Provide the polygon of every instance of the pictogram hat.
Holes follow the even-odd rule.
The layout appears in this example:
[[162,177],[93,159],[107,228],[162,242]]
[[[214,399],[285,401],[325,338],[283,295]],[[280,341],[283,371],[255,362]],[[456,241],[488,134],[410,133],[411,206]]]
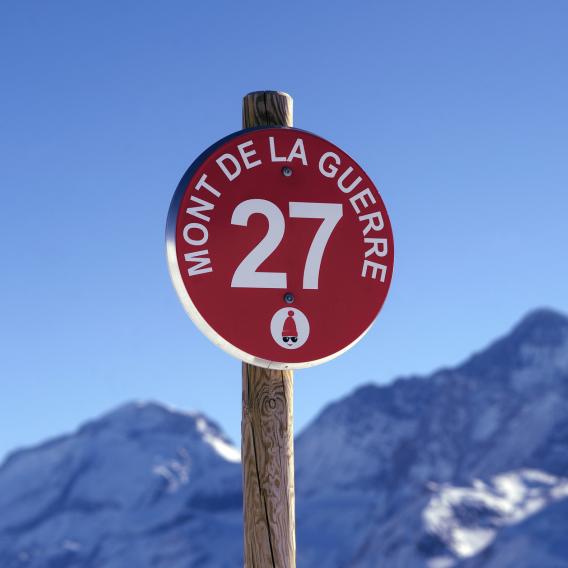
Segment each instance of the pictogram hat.
[[283,325],[282,334],[283,337],[297,337],[298,335],[296,324],[294,318],[293,319],[294,314],[293,310],[288,311],[288,315],[285,320]]

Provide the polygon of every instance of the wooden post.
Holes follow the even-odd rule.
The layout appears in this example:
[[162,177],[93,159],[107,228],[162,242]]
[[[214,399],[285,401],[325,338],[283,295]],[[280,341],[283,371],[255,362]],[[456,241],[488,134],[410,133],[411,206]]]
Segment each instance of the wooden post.
[[[244,511],[244,563],[246,568],[295,568],[295,506],[293,428],[293,372],[270,370],[243,363],[242,436],[242,450]],[[260,91],[245,95],[243,102],[243,127],[268,126],[292,126],[292,98],[285,93],[272,91]]]

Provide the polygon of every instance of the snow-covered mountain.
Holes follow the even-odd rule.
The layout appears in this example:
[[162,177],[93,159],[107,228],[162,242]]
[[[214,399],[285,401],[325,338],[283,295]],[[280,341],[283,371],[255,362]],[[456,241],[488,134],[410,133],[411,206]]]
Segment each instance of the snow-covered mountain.
[[223,567],[236,566],[234,559],[241,556],[241,490],[240,453],[226,439],[217,426],[202,415],[183,413],[155,404],[127,404],[107,415],[84,426],[75,434],[59,438],[32,449],[13,453],[0,468],[0,568],[88,568],[92,567],[121,568],[218,566]]
[[[296,441],[298,566],[310,568],[568,568],[568,318],[543,309],[528,316],[509,334],[455,369],[444,369],[428,377],[402,378],[387,386],[368,385],[326,408]],[[154,568],[233,567],[242,566],[240,466],[237,453],[216,425],[202,415],[180,412],[155,404],[130,404],[84,426],[76,433],[11,455],[0,468],[0,568]]]
[[[564,540],[543,537],[541,527],[547,526],[547,512],[562,520],[557,508],[568,509],[568,319],[552,311],[540,310],[529,315],[508,335],[455,369],[444,369],[427,378],[407,378],[385,387],[365,386],[347,398],[329,406],[297,440],[298,502],[308,504],[311,512],[298,518],[300,551],[307,565],[316,566],[319,557],[325,566],[409,568],[420,567],[436,568],[476,566],[507,568],[553,568],[568,567],[568,516],[563,519]],[[518,547],[527,548],[523,553],[513,556]]]

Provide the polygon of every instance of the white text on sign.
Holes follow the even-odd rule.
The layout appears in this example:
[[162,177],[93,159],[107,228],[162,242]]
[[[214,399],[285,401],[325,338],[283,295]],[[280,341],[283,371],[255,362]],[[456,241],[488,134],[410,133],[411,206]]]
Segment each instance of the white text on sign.
[[[272,202],[261,199],[251,199],[243,202],[235,209],[231,220],[232,224],[246,226],[251,215],[259,213],[265,216],[268,221],[268,230],[265,236],[260,242],[244,259],[236,269],[231,283],[231,287],[254,288],[287,288],[287,274],[282,272],[258,272],[258,268],[269,255],[273,253],[280,243],[285,233],[285,219],[279,208]],[[318,289],[319,274],[324,251],[330,236],[343,214],[342,204],[299,202],[289,202],[289,209],[290,217],[324,219],[316,233],[310,247],[306,260],[303,278],[303,289]]]
[[[382,283],[386,281],[388,267],[382,260],[389,253],[389,244],[384,232],[385,226],[383,212],[379,209],[375,195],[368,187],[364,187],[362,177],[357,175],[352,165],[342,164],[339,155],[331,150],[315,157],[319,173],[323,177],[334,181],[337,188],[341,193],[349,196],[348,200],[361,225],[361,230],[365,248],[361,268],[361,277],[374,279]],[[250,216],[256,213],[264,215],[269,223],[267,234],[240,263],[233,276],[231,286],[247,288],[286,288],[287,275],[283,272],[258,272],[258,266],[275,251],[284,236],[286,223],[282,211],[272,202],[261,199],[248,199],[239,204],[233,212],[232,224],[246,226]],[[215,200],[222,198],[224,187],[214,187],[208,180],[208,173],[203,173],[195,185],[190,200],[194,205],[186,208],[187,221],[183,229],[183,240],[196,250],[184,254],[189,277],[213,272],[213,264],[206,246],[209,238],[208,224],[215,209]],[[290,202],[288,215],[298,218],[317,218],[323,220],[312,241],[304,269],[303,285],[305,289],[317,289],[320,269],[325,247],[343,212],[341,204],[298,202]],[[217,158],[215,163],[229,183],[263,164],[251,139],[236,145],[234,152],[226,152]],[[265,140],[271,163],[285,163],[305,167],[311,163],[303,139],[299,136],[289,148],[278,147],[274,137],[269,135]]]

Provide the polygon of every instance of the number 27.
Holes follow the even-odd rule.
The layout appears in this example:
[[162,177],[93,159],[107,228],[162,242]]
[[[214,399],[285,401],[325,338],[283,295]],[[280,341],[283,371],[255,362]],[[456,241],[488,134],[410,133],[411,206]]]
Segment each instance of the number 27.
[[[268,221],[268,230],[265,236],[258,244],[243,260],[236,269],[231,282],[231,287],[250,288],[287,288],[287,274],[283,272],[258,272],[258,266],[271,255],[281,242],[285,231],[285,220],[280,208],[270,201],[261,199],[249,199],[239,204],[232,214],[231,223],[235,225],[246,226],[250,217],[256,213],[264,215]],[[342,204],[303,202],[289,202],[289,214],[291,218],[308,218],[323,219],[322,223],[316,232],[307,255],[303,278],[303,289],[318,289],[318,285],[321,262],[326,245],[335,227],[343,215]]]

